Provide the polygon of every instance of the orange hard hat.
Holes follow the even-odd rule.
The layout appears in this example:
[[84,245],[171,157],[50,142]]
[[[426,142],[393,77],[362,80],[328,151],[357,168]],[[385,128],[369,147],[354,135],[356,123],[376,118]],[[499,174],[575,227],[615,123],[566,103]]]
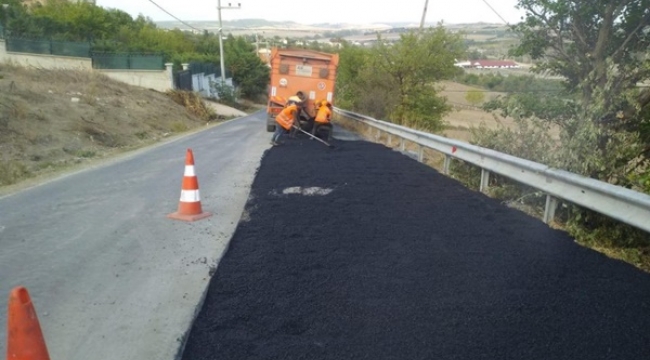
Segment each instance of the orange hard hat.
[[328,101],[327,100],[323,100],[321,103],[322,106],[328,106],[330,105]]

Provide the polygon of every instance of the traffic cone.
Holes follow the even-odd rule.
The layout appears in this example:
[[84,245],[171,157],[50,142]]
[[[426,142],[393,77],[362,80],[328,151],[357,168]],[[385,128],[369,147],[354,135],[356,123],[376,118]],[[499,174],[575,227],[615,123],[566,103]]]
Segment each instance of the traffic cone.
[[168,218],[185,221],[194,221],[209,217],[213,214],[207,212],[203,212],[200,200],[198,181],[195,171],[193,154],[191,149],[187,149],[186,158],[185,169],[178,211],[174,213],[167,215]]
[[7,360],[48,360],[50,359],[36,312],[33,305],[27,289],[23,287],[16,287],[10,293],[8,305],[8,319],[7,323],[8,327]]

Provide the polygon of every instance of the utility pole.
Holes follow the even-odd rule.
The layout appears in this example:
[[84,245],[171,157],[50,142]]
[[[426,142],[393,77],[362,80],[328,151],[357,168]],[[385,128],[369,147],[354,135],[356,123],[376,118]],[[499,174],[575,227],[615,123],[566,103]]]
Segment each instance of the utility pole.
[[420,32],[422,32],[424,26],[427,10],[429,0],[425,0],[425,4],[424,8],[420,25]]
[[218,6],[219,32],[220,58],[221,76],[221,83],[223,87],[225,84],[225,66],[223,50],[223,29],[221,11],[223,9],[241,9],[241,3],[238,3],[236,7],[231,5],[231,3],[228,3],[228,6],[221,7],[221,0],[218,0]]

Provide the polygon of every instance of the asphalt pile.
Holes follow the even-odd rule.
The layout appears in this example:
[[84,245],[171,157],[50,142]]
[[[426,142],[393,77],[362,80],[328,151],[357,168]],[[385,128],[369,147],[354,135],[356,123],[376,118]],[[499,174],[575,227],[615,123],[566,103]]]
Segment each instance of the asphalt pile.
[[288,140],[285,145],[270,149],[265,155],[253,185],[246,220],[241,222],[210,284],[206,300],[190,332],[182,359],[409,359],[638,359],[650,357],[650,275],[574,243],[565,233],[548,228],[543,222],[506,206],[396,152],[374,143],[335,141],[335,150],[309,140]]

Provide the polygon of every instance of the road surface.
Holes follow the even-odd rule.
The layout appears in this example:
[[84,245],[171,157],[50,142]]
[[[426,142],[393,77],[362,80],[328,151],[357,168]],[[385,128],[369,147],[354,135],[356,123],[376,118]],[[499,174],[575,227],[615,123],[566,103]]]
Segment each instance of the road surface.
[[[81,360],[172,359],[176,356],[209,280],[209,274],[218,262],[239,220],[262,154],[269,146],[270,133],[265,132],[264,113],[257,113],[129,156],[112,164],[71,175],[0,199],[0,355],[6,352],[6,305],[10,288],[19,285],[26,286],[33,298],[52,359]],[[195,223],[189,223],[167,219],[166,215],[177,210],[187,148],[193,149],[204,211],[214,212],[213,216]]]
[[432,359],[503,360],[650,359],[650,274],[576,244],[566,233],[549,228],[545,223],[509,207],[384,146],[363,142],[334,142],[335,150],[313,141],[298,140],[270,150],[265,157],[252,187],[246,222],[241,222],[210,284],[205,303],[190,333],[183,360],[327,359],[336,360]]

